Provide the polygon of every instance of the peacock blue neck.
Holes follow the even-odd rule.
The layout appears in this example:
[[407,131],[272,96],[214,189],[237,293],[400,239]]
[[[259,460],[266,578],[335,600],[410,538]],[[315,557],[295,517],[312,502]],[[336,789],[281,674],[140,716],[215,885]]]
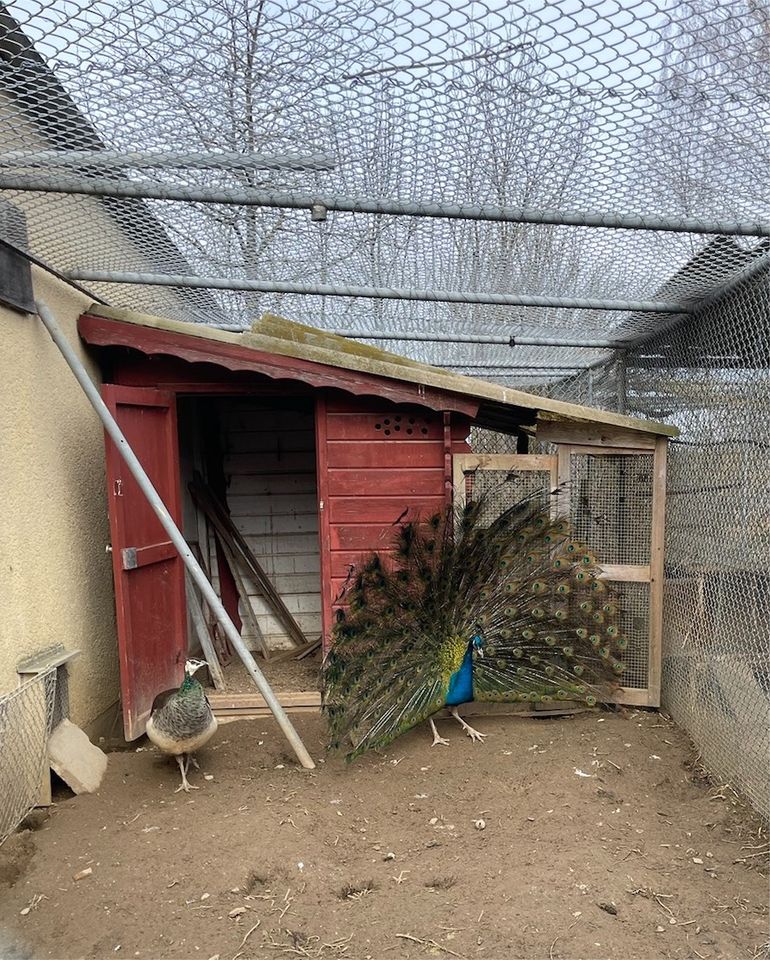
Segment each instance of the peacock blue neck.
[[472,644],[469,644],[459,668],[451,675],[446,697],[446,705],[455,706],[473,700],[473,669]]

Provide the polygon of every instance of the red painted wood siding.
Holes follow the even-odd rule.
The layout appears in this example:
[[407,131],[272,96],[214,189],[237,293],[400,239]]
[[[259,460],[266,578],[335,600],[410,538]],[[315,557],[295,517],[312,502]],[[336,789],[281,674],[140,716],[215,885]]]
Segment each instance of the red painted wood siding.
[[[187,644],[184,564],[110,438],[106,438],[107,485],[115,590],[124,732],[128,741],[142,735],[155,695],[180,683]],[[107,384],[103,388],[103,397],[175,522],[181,523],[177,426],[174,394],[165,391]]]
[[324,636],[328,639],[336,607],[350,570],[374,550],[387,554],[391,549],[398,521],[427,517],[444,507],[449,494],[446,453],[467,452],[468,421],[460,417],[446,432],[443,415],[422,408],[396,407],[381,401],[339,397],[319,399],[317,410],[317,437]]

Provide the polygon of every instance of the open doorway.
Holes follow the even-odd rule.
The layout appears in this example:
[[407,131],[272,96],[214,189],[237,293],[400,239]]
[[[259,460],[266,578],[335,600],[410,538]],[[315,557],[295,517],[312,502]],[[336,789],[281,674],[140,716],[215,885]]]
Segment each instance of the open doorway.
[[[179,450],[184,532],[272,688],[278,693],[315,692],[319,690],[320,645],[307,649],[321,637],[321,589],[314,401],[311,397],[199,396],[178,397]],[[215,697],[235,705],[257,692],[240,660],[231,651],[206,607],[202,614],[223,671]],[[220,506],[237,539],[236,548],[210,514],[212,504]],[[200,643],[201,622],[194,622],[195,601],[188,603],[190,650]],[[253,575],[254,562],[266,579],[266,584]]]

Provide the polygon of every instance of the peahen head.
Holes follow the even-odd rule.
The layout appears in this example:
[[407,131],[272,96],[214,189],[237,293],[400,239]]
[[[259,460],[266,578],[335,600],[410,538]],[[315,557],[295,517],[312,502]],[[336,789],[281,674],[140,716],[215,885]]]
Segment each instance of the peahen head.
[[197,670],[204,666],[208,666],[207,661],[193,658],[188,658],[185,663],[185,675],[191,677],[194,675]]
[[186,660],[185,665],[185,674],[180,687],[180,692],[187,694],[197,688],[200,689],[200,686],[194,678],[194,673],[203,666],[208,666],[207,661],[191,658]]

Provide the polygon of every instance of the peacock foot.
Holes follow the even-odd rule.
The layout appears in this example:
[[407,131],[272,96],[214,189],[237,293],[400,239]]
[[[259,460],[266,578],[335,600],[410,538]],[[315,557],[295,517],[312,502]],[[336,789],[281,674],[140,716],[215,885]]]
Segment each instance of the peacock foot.
[[439,735],[436,727],[434,722],[431,718],[429,721],[433,735],[433,741],[431,746],[442,745],[449,745],[449,740],[443,738]]
[[468,724],[459,714],[455,707],[451,712],[452,716],[460,723],[463,729],[473,742],[479,742],[483,743],[485,738],[489,735],[480,732]]

